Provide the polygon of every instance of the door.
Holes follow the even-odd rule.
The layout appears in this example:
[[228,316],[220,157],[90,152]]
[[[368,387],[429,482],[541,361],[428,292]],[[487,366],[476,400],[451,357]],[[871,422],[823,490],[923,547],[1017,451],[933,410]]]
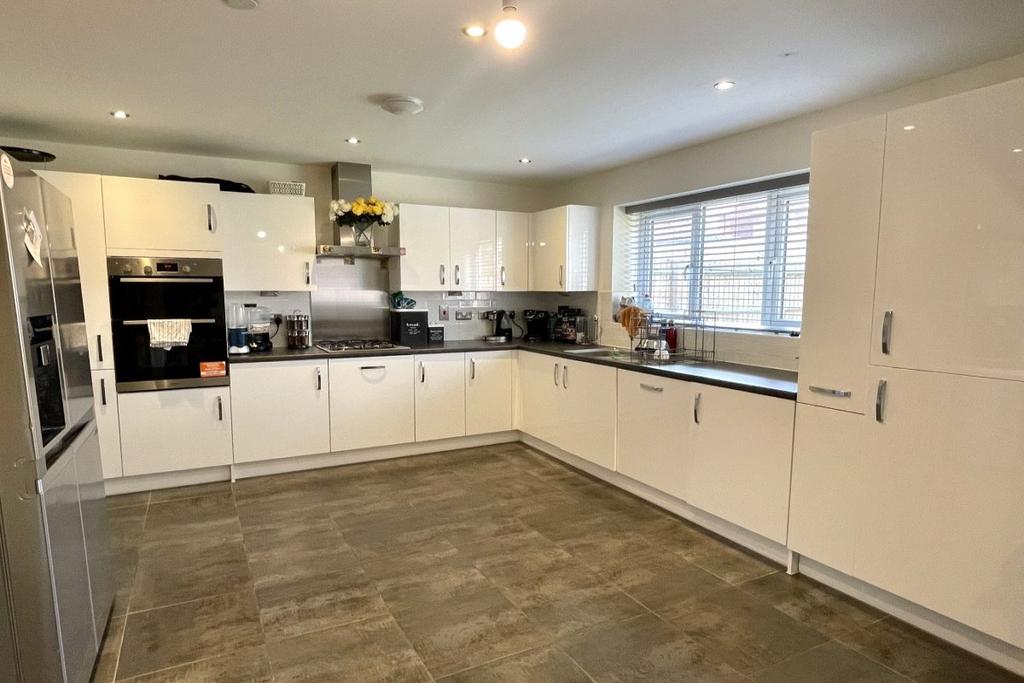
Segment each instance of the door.
[[126,476],[186,470],[232,464],[231,405],[229,387],[204,388],[124,393],[118,395],[118,406],[120,418],[123,468]]
[[1024,383],[906,370],[876,369],[874,380],[883,381],[878,417],[870,421],[864,454],[864,477],[858,509],[860,523],[855,562],[856,577],[1017,646],[1024,647],[1024,592],[1020,589],[1024,568],[1024,536],[1020,527],[1024,514],[1024,420]]
[[218,210],[219,188],[212,184],[107,176],[102,176],[102,185],[107,251],[116,254],[120,250],[153,252],[168,251],[191,251],[220,252],[223,244],[218,224]]
[[524,432],[538,439],[554,444],[556,428],[560,422],[563,394],[560,383],[561,371],[561,358],[536,353],[520,352],[518,361],[521,427]]
[[693,385],[686,381],[621,370],[617,370],[618,392],[616,442],[616,471],[680,499],[686,499],[686,461],[691,439],[691,421],[688,412],[693,400]]
[[331,451],[341,451],[415,442],[415,409],[413,379],[413,356],[399,357],[375,357],[329,360]]
[[779,543],[785,543],[789,502],[795,405],[794,401],[712,386],[696,386],[692,409],[693,439],[687,470],[687,502],[710,513]]
[[316,249],[316,222],[313,198],[262,194],[224,193],[220,200],[220,231],[224,241],[223,264],[225,289],[229,291],[310,291],[313,287],[313,271]]
[[113,569],[111,551],[111,535],[108,517],[100,449],[100,438],[95,430],[90,429],[76,455],[76,465],[82,518],[93,610],[93,618],[98,642],[102,637],[114,598]]
[[233,366],[231,381],[233,446],[235,462],[248,462],[331,452],[328,362],[316,360],[291,360],[293,361],[238,363]]
[[1024,117],[1024,78],[892,112],[888,117],[871,362],[876,365],[999,378],[1024,380],[1024,207],[1024,154],[1014,151],[1024,147],[1020,125]]
[[565,282],[567,215],[567,207],[558,207],[533,214],[530,222],[529,285],[530,291],[565,291]]
[[530,238],[530,213],[498,211],[496,218],[496,235],[497,291],[527,291],[529,287],[529,271],[528,267]]
[[578,361],[563,361],[560,377],[562,392],[559,408],[559,423],[556,428],[554,444],[567,451],[610,470],[615,470],[616,416],[617,404],[616,393],[617,389],[616,370],[610,367]]
[[450,256],[449,207],[408,204],[401,204],[398,222],[400,243],[406,250],[406,255],[399,258],[401,287],[404,291],[445,291],[456,289],[453,283]]
[[846,574],[855,575],[855,551],[859,527],[862,523],[857,505],[863,480],[863,463],[869,416],[798,403],[796,413],[788,538],[787,545],[797,552]]
[[450,246],[452,270],[452,281],[455,289],[492,291],[496,290],[496,214],[495,210],[456,208],[450,208]]
[[598,245],[599,210],[596,206],[570,205],[566,209],[566,222],[565,271],[563,275],[563,287],[565,291],[597,291]]
[[39,175],[53,185],[70,199],[72,204],[74,229],[74,245],[77,252],[78,266],[84,309],[86,339],[91,370],[105,370],[114,368],[110,321],[110,311],[107,278],[106,253],[101,175],[50,171],[38,171]]
[[416,442],[466,436],[466,411],[465,354],[435,354],[415,356]]
[[513,417],[512,402],[513,386],[513,351],[495,351],[493,352],[467,353],[465,357],[466,397],[466,431],[468,435],[493,433],[511,430]]
[[869,384],[868,359],[873,338],[872,316],[886,120],[884,115],[814,133],[812,140],[808,258],[806,266],[800,351],[799,400],[804,403],[864,414],[871,410],[872,394]]
[[120,430],[117,395],[115,389],[116,383],[114,370],[92,370],[93,396],[102,465],[103,476],[109,479],[123,476]]

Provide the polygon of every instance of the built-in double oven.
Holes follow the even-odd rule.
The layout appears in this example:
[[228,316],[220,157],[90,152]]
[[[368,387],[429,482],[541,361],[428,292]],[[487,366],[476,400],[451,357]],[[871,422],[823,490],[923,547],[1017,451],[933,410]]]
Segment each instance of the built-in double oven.
[[[109,257],[108,271],[116,384],[118,393],[228,385],[227,350],[222,262],[218,259]],[[151,343],[151,321],[187,321],[191,329],[186,342],[159,346]]]

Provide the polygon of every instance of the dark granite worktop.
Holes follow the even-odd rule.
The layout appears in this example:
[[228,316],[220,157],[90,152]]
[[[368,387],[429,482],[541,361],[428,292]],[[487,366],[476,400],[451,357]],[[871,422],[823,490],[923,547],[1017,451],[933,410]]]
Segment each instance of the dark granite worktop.
[[795,400],[797,391],[797,372],[723,362],[690,362],[642,360],[624,351],[595,356],[571,351],[598,348],[551,342],[526,342],[518,340],[501,344],[488,343],[480,340],[446,341],[448,342],[423,348],[406,349],[354,351],[331,354],[314,347],[306,350],[293,350],[276,346],[272,351],[229,357],[232,364],[243,364],[263,362],[400,355],[474,352],[504,350],[521,350],[666,377],[674,378],[787,399]]

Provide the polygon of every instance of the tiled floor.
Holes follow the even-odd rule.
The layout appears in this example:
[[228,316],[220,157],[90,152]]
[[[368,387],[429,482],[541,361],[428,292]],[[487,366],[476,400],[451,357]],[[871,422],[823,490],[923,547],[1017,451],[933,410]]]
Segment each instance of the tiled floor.
[[120,497],[109,500],[118,561],[118,596],[95,680],[176,681],[552,681],[1011,681],[1017,678],[809,580],[788,577],[777,567],[632,497],[520,445],[512,444],[413,458]]

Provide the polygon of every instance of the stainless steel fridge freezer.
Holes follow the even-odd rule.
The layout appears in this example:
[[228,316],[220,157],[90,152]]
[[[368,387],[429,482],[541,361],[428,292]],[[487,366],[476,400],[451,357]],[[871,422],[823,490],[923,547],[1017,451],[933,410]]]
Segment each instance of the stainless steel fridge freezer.
[[111,607],[113,594],[109,533],[101,474],[71,202],[27,167],[0,152],[0,215],[3,231],[0,246],[0,433],[4,438],[0,462],[0,681],[89,681]]

